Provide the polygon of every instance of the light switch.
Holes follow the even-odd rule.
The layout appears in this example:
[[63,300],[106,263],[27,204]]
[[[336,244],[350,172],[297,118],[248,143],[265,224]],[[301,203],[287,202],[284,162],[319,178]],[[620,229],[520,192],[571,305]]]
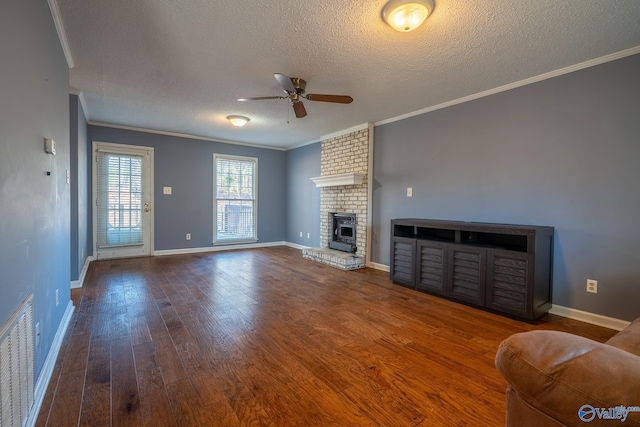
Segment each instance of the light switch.
[[408,197],[412,197],[412,188],[410,187],[408,187],[406,191],[407,198]]
[[172,187],[163,187],[163,194],[167,195],[171,195],[172,193]]

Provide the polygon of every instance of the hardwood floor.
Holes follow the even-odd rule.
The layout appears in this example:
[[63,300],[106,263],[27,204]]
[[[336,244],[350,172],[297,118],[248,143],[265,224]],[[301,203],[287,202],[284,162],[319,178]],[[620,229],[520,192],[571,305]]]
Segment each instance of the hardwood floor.
[[387,273],[369,269],[345,272],[301,258],[300,251],[284,247],[253,250],[92,262],[83,289],[71,291],[76,310],[65,338],[36,425],[41,426],[334,426],[504,426],[504,392],[507,384],[493,366],[497,344],[513,333],[535,329],[561,330],[604,341],[616,332],[549,314],[535,324],[523,323],[391,284]]

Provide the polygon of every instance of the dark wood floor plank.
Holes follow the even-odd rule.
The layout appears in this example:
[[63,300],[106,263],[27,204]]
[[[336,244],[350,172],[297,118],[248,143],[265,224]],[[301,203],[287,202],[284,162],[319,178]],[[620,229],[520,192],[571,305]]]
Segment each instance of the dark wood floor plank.
[[138,426],[142,425],[142,414],[132,347],[131,338],[122,338],[111,341],[111,359],[113,368],[111,374],[112,379],[111,382],[113,425],[122,426]]
[[200,426],[200,417],[199,408],[203,405],[200,400],[191,383],[188,379],[183,379],[164,386],[166,388],[171,410],[178,426]]
[[152,333],[152,340],[162,375],[165,386],[167,385],[188,378],[174,344],[167,330],[155,333]]
[[72,334],[64,361],[62,372],[63,374],[67,372],[74,371],[81,369],[85,369],[87,366],[87,361],[89,350],[89,346],[91,335],[89,334],[82,334],[78,335]]
[[130,330],[132,342],[133,345],[137,345],[152,341],[150,330],[145,317],[143,316],[131,318],[130,325]]
[[345,426],[363,426],[376,427],[381,425],[367,416],[360,408],[357,404],[345,398],[341,393],[337,393],[316,377],[311,378],[297,383],[304,391],[308,395],[311,400],[315,402],[328,413],[333,414],[334,418]]
[[76,311],[65,337],[36,423],[37,427],[74,425],[119,426],[380,426],[503,426],[506,382],[495,370],[494,359],[499,342],[514,333],[537,329],[561,330],[605,342],[615,331],[551,315],[528,324],[391,284],[387,273],[369,269],[346,272],[303,259],[298,250],[284,247],[91,262],[83,288],[71,292]]
[[234,426],[240,426],[241,424],[229,402],[219,379],[210,374],[198,375],[192,377],[192,384],[195,392],[203,404],[200,410],[200,418],[205,426],[212,426],[217,425],[233,427]]
[[109,382],[106,383],[88,383],[84,390],[80,418],[78,426],[111,426],[111,387]]
[[64,375],[61,375],[47,421],[47,427],[58,427],[77,426],[80,414],[80,410],[83,396],[85,369],[81,369],[68,372]]
[[[177,297],[172,300],[168,297],[167,298],[156,300],[156,304],[163,319],[166,327],[172,336],[174,342],[179,343],[190,338],[190,336],[186,330],[184,330],[184,326],[180,317],[174,307],[184,305],[184,301],[180,300],[176,301]],[[173,295],[179,295],[178,293]]]
[[370,418],[375,420],[379,425],[390,426],[413,426],[425,419],[425,415],[417,409],[419,405],[408,397],[404,391],[397,393],[390,387],[379,383],[363,376],[363,380],[341,391],[340,394],[357,406]]
[[110,341],[106,335],[99,335],[97,336],[92,336],[89,352],[88,361],[89,361],[86,374],[88,384],[111,384],[111,360]]
[[143,425],[152,427],[159,426],[176,426],[176,421],[170,409],[169,399],[164,385],[160,369],[154,347],[150,341],[139,345],[134,345],[134,355],[142,414],[143,421]]
[[227,376],[218,376],[217,380],[222,388],[227,399],[236,417],[241,425],[246,426],[277,426],[272,419],[270,419],[263,407],[262,403],[257,397],[241,380],[235,373],[233,375]]
[[102,335],[93,336],[90,343],[85,380],[86,384],[83,396],[79,425],[84,426],[90,426],[111,425],[111,360],[110,341],[107,334]]
[[314,377],[314,375],[300,363],[296,357],[291,354],[288,347],[280,345],[268,332],[255,335],[246,335],[246,342],[261,347],[266,357],[271,359],[267,362],[272,366],[277,366],[294,381],[298,382],[306,380]]

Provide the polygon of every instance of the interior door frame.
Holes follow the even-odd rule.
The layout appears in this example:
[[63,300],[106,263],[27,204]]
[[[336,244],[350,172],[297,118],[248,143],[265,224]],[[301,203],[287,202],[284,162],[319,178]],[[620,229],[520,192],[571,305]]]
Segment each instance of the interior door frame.
[[154,255],[154,195],[154,148],[152,147],[122,144],[98,141],[92,141],[92,154],[91,173],[92,187],[91,208],[92,206],[93,255],[94,259],[98,259],[97,234],[97,181],[96,173],[97,153],[99,148],[122,154],[138,154],[142,151],[147,151],[149,158],[149,162],[148,181],[149,191],[148,198],[151,209],[149,213],[148,223],[149,243],[149,257]]

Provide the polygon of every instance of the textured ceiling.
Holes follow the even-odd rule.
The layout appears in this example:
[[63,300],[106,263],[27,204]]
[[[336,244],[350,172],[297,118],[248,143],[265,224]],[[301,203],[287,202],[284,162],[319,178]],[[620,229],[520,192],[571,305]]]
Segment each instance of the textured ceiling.
[[[367,123],[389,119],[630,48],[640,46],[640,0],[437,0],[434,12],[422,27],[412,33],[398,33],[380,19],[385,0],[179,0],[56,0],[75,66],[70,71],[70,86],[84,93],[89,120],[283,148],[319,140],[320,136]],[[304,101],[309,116],[296,120],[288,100],[237,102],[238,97],[283,95],[280,87],[272,75],[276,72],[307,80],[307,93],[345,94],[355,98],[351,105]],[[252,121],[243,128],[233,128],[224,117],[233,114],[247,115]]]

